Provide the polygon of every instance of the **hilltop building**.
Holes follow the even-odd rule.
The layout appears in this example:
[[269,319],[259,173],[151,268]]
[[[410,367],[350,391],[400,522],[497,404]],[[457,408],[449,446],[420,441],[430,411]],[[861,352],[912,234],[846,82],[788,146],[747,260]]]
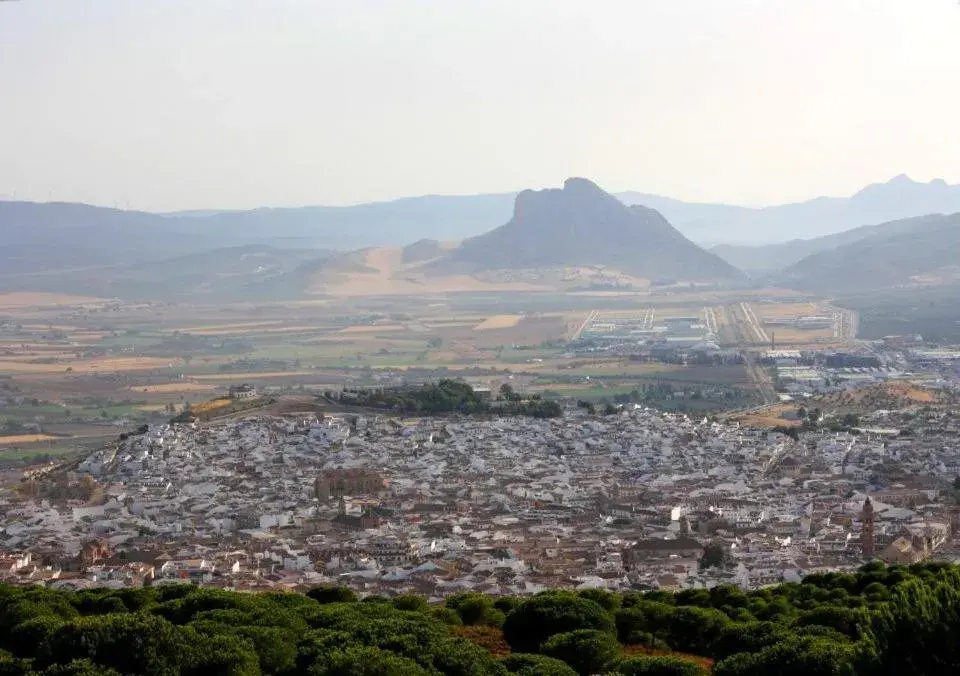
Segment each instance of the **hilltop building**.
[[868,495],[864,503],[861,518],[863,524],[861,540],[862,550],[864,557],[870,559],[874,558],[875,540],[875,530],[874,511],[872,503]]
[[256,397],[258,393],[255,386],[248,384],[243,384],[235,386],[231,386],[229,390],[229,394],[232,399],[247,399]]

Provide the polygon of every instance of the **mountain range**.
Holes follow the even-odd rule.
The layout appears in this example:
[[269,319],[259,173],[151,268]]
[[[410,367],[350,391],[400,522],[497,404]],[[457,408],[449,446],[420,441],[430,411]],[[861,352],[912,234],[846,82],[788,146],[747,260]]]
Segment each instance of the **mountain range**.
[[940,178],[927,183],[917,182],[903,174],[883,183],[870,184],[850,197],[819,197],[803,202],[755,208],[717,204],[690,203],[641,193],[622,193],[618,195],[624,202],[642,204],[658,210],[689,238],[702,244],[758,245],[784,242],[795,239],[808,239],[841,232],[857,227],[935,213],[960,213],[960,185],[949,185]]
[[[457,196],[425,196],[343,207],[262,208],[246,211],[198,211],[164,214],[120,210],[79,204],[0,201],[0,261],[9,272],[159,259],[209,248],[261,245],[276,247],[349,250],[371,246],[404,245],[422,239],[457,240],[481,235],[509,221],[517,193]],[[922,184],[900,175],[886,183],[872,184],[848,198],[822,197],[799,203],[757,208],[718,204],[691,203],[646,193],[626,192],[615,195],[624,203],[655,209],[687,238],[704,245],[728,244],[717,252],[736,265],[737,250],[729,250],[729,245],[782,243],[796,238],[810,239],[862,226],[933,213],[960,212],[960,187],[937,180]]]
[[[607,194],[586,179],[569,179],[561,189],[469,196],[427,196],[346,207],[313,207],[155,214],[70,203],[0,202],[0,290],[70,291],[103,296],[160,293],[176,296],[231,293],[279,295],[321,290],[356,274],[376,277],[378,289],[393,284],[401,273],[411,289],[453,275],[460,281],[451,288],[468,289],[480,277],[489,286],[493,272],[586,266],[636,279],[669,278],[739,284],[745,270],[757,284],[774,283],[833,292],[950,281],[958,247],[956,220],[932,214],[960,212],[960,187],[937,180],[922,184],[900,175],[888,182],[870,185],[848,198],[819,198],[800,203],[754,209],[720,204],[695,204],[642,193]],[[706,252],[693,242],[725,241]]]

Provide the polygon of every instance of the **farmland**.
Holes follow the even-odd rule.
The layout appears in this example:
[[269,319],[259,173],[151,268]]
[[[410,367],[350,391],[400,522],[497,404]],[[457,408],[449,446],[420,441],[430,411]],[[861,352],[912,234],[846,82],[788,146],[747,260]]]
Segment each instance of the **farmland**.
[[[416,293],[346,298],[335,294],[305,301],[211,305],[158,303],[129,303],[91,298],[22,293],[0,295],[0,422],[16,422],[0,449],[0,460],[96,438],[106,438],[147,421],[163,419],[192,405],[224,396],[232,385],[249,382],[270,393],[308,393],[353,386],[370,386],[455,376],[482,386],[496,386],[507,379],[520,388],[550,396],[597,401],[653,400],[667,407],[696,410],[746,405],[757,397],[755,374],[741,365],[660,363],[572,350],[573,341],[614,325],[648,332],[661,325],[688,325],[724,345],[763,345],[751,322],[788,321],[826,311],[818,302],[782,291],[630,293],[510,291],[486,290],[461,293]],[[777,327],[777,341],[836,341],[832,328],[800,332]]]

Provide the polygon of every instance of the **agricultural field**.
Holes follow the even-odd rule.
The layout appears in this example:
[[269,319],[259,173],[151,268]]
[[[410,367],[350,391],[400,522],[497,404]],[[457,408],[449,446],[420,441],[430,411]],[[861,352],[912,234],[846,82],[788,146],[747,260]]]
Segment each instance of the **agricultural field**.
[[[28,425],[0,447],[0,459],[32,447],[61,449],[99,434],[108,437],[145,421],[165,419],[189,406],[224,396],[232,385],[249,382],[266,392],[283,394],[436,379],[452,375],[494,387],[506,379],[547,395],[601,401],[654,392],[675,398],[724,396],[737,406],[750,400],[754,386],[744,368],[633,362],[629,359],[585,358],[573,355],[569,344],[593,323],[631,324],[641,329],[685,317],[726,345],[740,345],[736,325],[744,319],[738,303],[748,302],[758,321],[809,316],[822,310],[821,304],[777,291],[740,293],[678,290],[658,295],[650,292],[599,295],[489,289],[480,292],[398,293],[347,298],[333,293],[310,301],[208,305],[121,302],[91,298],[27,293],[0,294],[0,420]],[[382,251],[374,262],[389,267],[397,262]],[[368,275],[385,278],[382,270]]]

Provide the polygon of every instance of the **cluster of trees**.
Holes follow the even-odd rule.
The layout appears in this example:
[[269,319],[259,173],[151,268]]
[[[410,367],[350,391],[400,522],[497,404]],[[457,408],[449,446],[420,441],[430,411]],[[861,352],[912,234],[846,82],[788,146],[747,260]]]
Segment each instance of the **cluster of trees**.
[[369,407],[393,410],[409,414],[436,415],[456,413],[467,415],[497,413],[507,415],[518,415],[539,418],[552,418],[562,416],[562,408],[556,401],[543,399],[540,395],[525,397],[515,393],[509,385],[502,387],[494,402],[480,396],[467,382],[451,379],[442,379],[437,382],[416,386],[392,388],[347,390],[342,393],[325,393],[328,398],[343,402]]
[[26,424],[21,421],[13,418],[7,419],[0,419],[0,436],[11,436],[34,432],[38,432],[39,426],[32,424]]
[[[628,392],[624,392],[613,395],[612,399],[615,404],[639,403],[659,407],[670,406],[677,408],[674,397],[677,390],[671,383],[660,381],[638,387]],[[733,385],[714,385],[707,387],[696,385],[691,385],[680,389],[685,394],[677,400],[687,399],[696,402],[714,402],[718,408],[723,408],[730,402],[738,401],[749,398],[749,394],[741,387]]]
[[222,398],[202,403],[195,406],[186,400],[182,412],[171,419],[171,423],[185,423],[194,420],[206,421],[269,405],[275,402],[275,398],[259,396],[254,398],[236,399]]
[[960,626],[960,568],[944,564],[887,567],[873,563],[854,573],[813,575],[800,582],[749,592],[730,586],[670,593],[659,591],[615,594],[599,590],[546,592],[526,599],[489,597],[476,593],[458,594],[435,606],[419,595],[358,599],[347,588],[315,588],[305,595],[285,592],[245,594],[185,586],[63,592],[46,589],[0,587],[0,673],[57,675],[130,674],[164,675],[191,674],[359,676],[480,675],[568,676],[585,675],[726,676],[854,676],[858,674],[947,674],[960,672],[960,645],[953,639]]
[[797,409],[797,417],[802,421],[801,429],[805,431],[820,429],[825,429],[836,432],[849,432],[855,434],[860,434],[858,429],[861,424],[861,418],[855,413],[849,412],[842,415],[825,415],[820,408],[807,409],[802,406]]

